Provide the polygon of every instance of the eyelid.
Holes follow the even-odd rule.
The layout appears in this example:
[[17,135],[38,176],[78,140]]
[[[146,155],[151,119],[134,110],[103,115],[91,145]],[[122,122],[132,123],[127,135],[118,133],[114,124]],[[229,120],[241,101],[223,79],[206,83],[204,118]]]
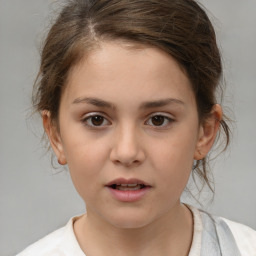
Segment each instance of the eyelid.
[[106,121],[111,124],[111,122],[107,119],[109,118],[106,118],[104,113],[100,112],[90,112],[90,113],[83,115],[82,119],[81,117],[81,122],[85,125],[92,128],[98,128],[98,129],[102,127],[105,127],[106,125],[95,126],[93,125],[89,125],[85,122],[90,118],[96,116],[100,116],[104,118],[104,120],[108,120]]
[[151,114],[150,113],[149,118],[151,118],[155,116],[161,116],[174,120],[174,117],[171,115],[164,112],[155,112]]
[[[106,125],[98,125],[100,126],[94,125],[89,125],[87,122],[88,119],[95,116],[99,116],[103,117],[104,120],[108,122],[108,125],[109,125],[110,124],[112,123],[106,118],[104,113],[100,112],[91,112],[85,115],[81,118],[81,122],[85,125],[92,128],[98,128],[96,129],[102,128],[106,126],[108,126]],[[168,127],[171,123],[175,121],[173,117],[166,113],[160,112],[155,112],[151,114],[150,114],[148,118],[147,117],[146,125],[150,119],[155,116],[161,116],[168,120],[168,124],[166,125],[161,125],[159,126],[155,125],[151,125],[152,127],[161,129],[162,128]]]
[[149,117],[155,116],[159,116],[157,115],[161,116],[168,117],[173,119],[172,115],[168,113],[164,112],[154,112],[150,114]]
[[161,128],[159,129],[163,128],[168,127],[171,123],[175,121],[174,118],[175,117],[173,117],[169,114],[162,112],[155,112],[151,114],[150,114],[149,118],[148,116],[147,123],[152,117],[157,116],[161,116],[167,119],[168,119],[169,123],[167,125],[161,126],[163,125],[159,126],[153,126],[155,125],[151,126],[155,128]]

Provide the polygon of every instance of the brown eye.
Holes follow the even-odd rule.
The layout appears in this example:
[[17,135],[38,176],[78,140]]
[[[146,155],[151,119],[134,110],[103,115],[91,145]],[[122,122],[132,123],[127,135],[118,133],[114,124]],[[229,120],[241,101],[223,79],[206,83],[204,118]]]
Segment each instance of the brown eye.
[[174,120],[172,118],[162,115],[155,115],[150,117],[146,124],[147,124],[154,127],[165,127],[171,124]]
[[156,116],[152,117],[152,122],[155,126],[159,126],[163,125],[164,121],[165,121],[165,117],[161,116]]
[[81,122],[87,126],[92,127],[99,127],[104,126],[109,124],[109,121],[104,117],[100,115],[91,115],[91,116],[83,118]]
[[95,116],[91,117],[91,123],[95,126],[99,126],[103,123],[104,119],[102,116]]

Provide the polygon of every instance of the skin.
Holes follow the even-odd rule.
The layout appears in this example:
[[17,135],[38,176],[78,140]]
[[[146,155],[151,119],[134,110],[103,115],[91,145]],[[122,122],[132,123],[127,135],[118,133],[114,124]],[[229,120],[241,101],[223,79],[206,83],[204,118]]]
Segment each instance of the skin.
[[[180,197],[187,183],[194,161],[202,158],[208,153],[214,141],[222,115],[221,106],[215,105],[208,119],[203,122],[199,122],[195,99],[189,79],[173,58],[157,48],[133,45],[117,42],[103,42],[98,49],[91,53],[72,69],[61,98],[58,129],[52,124],[50,113],[45,110],[42,115],[44,126],[56,156],[61,164],[68,164],[71,176],[75,187],[86,204],[87,213],[75,221],[74,230],[81,248],[88,255],[105,255],[108,250],[112,255],[188,255],[192,240],[193,228],[192,214],[187,207],[180,203]],[[140,179],[151,185],[150,191],[140,200],[135,202],[120,202],[111,195],[104,185],[119,177]],[[141,103],[168,99],[173,99],[168,105],[140,109]],[[96,106],[87,102],[84,98],[96,98],[110,103],[112,107]],[[88,118],[89,113],[104,117],[100,126],[93,127],[92,119]],[[161,125],[155,125],[151,116],[165,116]]]

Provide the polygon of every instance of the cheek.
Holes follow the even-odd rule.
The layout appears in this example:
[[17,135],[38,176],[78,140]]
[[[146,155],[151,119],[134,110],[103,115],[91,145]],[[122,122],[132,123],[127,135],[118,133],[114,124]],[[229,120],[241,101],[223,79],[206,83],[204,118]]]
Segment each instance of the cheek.
[[184,129],[183,132],[180,128],[180,135],[175,134],[175,136],[169,136],[161,143],[157,144],[157,142],[154,143],[154,149],[153,147],[151,155],[154,156],[154,167],[159,175],[158,176],[159,179],[162,179],[162,183],[171,189],[174,188],[173,191],[178,190],[182,191],[185,186],[187,182],[192,168],[193,162],[194,153],[196,145],[195,133],[190,133],[188,129]]
[[107,152],[106,144],[108,145],[107,137],[101,136],[93,131],[89,132],[85,130],[87,129],[81,125],[79,125],[75,124],[68,124],[64,127],[68,127],[63,132],[63,137],[62,137],[64,152],[66,158],[70,169],[78,170],[82,169],[85,172],[91,172],[95,169],[101,164],[102,160],[106,158]]
[[67,160],[70,172],[71,177],[73,181],[75,187],[80,195],[82,194],[86,194],[85,191],[93,190],[96,184],[102,184],[100,173],[103,169],[108,156],[105,142],[87,137],[86,139],[79,135],[79,139],[75,138],[73,135],[72,138],[66,138],[64,147],[65,151],[65,155]]

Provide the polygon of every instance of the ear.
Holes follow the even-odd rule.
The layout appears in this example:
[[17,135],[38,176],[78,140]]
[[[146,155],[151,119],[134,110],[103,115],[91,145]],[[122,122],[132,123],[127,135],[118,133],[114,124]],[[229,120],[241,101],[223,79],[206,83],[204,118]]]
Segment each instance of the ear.
[[222,119],[222,109],[220,105],[216,103],[213,107],[209,117],[206,118],[200,126],[199,135],[194,155],[194,159],[196,160],[200,160],[204,158],[208,153],[213,145],[218,131],[220,126],[220,122]]
[[58,160],[59,164],[63,165],[67,164],[66,158],[64,152],[62,143],[61,139],[57,126],[52,121],[50,112],[45,110],[41,113],[44,129],[48,137],[52,148]]

